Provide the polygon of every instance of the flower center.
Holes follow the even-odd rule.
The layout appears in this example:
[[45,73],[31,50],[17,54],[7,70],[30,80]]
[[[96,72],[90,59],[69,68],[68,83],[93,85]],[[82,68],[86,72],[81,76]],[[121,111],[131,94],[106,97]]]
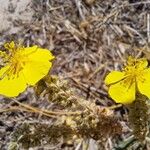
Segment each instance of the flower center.
[[25,64],[25,60],[26,60],[24,55],[21,54],[21,50],[18,50],[15,54],[11,56],[9,63],[10,63],[10,69],[9,74],[12,75],[17,75],[18,76],[20,71],[22,70]]
[[127,65],[129,66],[126,66],[124,70],[125,72],[126,79],[125,82],[132,83],[138,81],[144,82],[143,73],[144,68],[143,67],[139,67],[139,65],[131,65],[133,66]]
[[6,45],[9,46],[7,49],[9,50],[9,54],[4,58],[5,62],[9,67],[4,73],[1,78],[1,79],[5,77],[6,75],[10,80],[10,78],[14,78],[19,76],[20,71],[24,68],[25,64],[27,61],[27,57],[24,52],[24,48],[20,46],[14,46],[10,48],[10,46],[11,45]]

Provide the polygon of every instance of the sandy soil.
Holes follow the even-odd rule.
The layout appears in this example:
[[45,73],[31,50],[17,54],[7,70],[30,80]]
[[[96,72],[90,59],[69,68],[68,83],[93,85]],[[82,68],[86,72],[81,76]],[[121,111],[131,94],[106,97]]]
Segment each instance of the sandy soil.
[[2,33],[6,32],[10,34],[13,34],[18,32],[21,31],[22,27],[21,26],[17,26],[17,22],[22,21],[20,22],[26,23],[30,23],[32,19],[33,13],[34,13],[31,7],[31,0],[24,0],[26,1],[18,0],[1,0],[0,5],[0,28],[0,33]]

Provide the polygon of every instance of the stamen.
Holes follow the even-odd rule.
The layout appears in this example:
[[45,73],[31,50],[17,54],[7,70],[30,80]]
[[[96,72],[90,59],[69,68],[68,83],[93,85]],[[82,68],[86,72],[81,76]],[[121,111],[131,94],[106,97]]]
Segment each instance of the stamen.
[[25,64],[24,58],[28,57],[23,53],[22,52],[24,49],[24,47],[20,45],[15,45],[14,42],[10,42],[12,43],[7,43],[3,46],[7,49],[7,51],[8,49],[10,54],[6,55],[6,53],[0,52],[0,55],[4,57],[3,59],[5,59],[8,64],[6,65],[10,66],[4,73],[0,78],[1,81],[4,77],[6,77],[7,75],[8,79],[9,79],[13,78],[18,77],[20,72],[23,68]]

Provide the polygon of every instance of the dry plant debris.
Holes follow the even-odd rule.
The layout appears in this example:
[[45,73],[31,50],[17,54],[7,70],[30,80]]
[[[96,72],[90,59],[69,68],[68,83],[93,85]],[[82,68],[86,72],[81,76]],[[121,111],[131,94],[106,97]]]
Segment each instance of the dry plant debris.
[[[150,29],[150,18],[149,20],[150,5],[150,1],[130,0],[110,0],[106,1],[100,0],[64,0],[30,0],[27,6],[31,12],[32,19],[24,20],[27,16],[15,17],[17,11],[15,7],[18,3],[17,0],[15,2],[9,1],[5,8],[7,12],[5,19],[9,22],[7,25],[11,24],[8,28],[9,30],[0,30],[1,37],[0,44],[2,45],[4,42],[13,40],[22,41],[25,45],[30,46],[35,44],[48,49],[52,49],[56,57],[55,63],[53,67],[52,74],[53,74],[63,77],[62,80],[66,79],[73,88],[74,86],[77,95],[101,107],[107,107],[115,104],[108,96],[106,91],[107,89],[103,82],[106,75],[109,71],[120,68],[126,57],[130,54],[136,57],[139,56],[146,56],[148,60],[150,58],[149,45],[150,37],[149,33]],[[39,115],[22,111],[20,112],[12,111],[14,112],[4,112],[0,114],[0,149],[5,150],[7,147],[10,140],[9,136],[16,130],[18,126],[23,127],[25,123],[21,123],[25,121],[27,122],[27,127],[31,125],[31,128],[38,124],[37,129],[41,126],[41,122],[47,122],[51,128],[55,120]],[[128,110],[122,106],[118,108],[114,109],[113,113],[119,120],[123,127],[123,133],[115,137],[109,137],[105,142],[100,142],[101,148],[110,150],[115,149],[149,149],[150,147],[148,137],[146,140],[145,144],[141,145],[133,139],[131,129],[127,122],[128,114]],[[35,107],[51,110],[51,109],[62,109],[62,106],[58,108],[54,105],[42,99],[42,97],[38,98],[34,96],[32,88],[25,93],[18,100],[21,102],[27,103]],[[72,144],[64,143],[64,139],[60,138],[56,144],[49,145],[47,148],[43,141],[41,146],[34,148],[37,149],[47,149],[51,146],[51,149],[82,149],[88,147],[95,147],[91,139]],[[1,98],[0,109],[16,106],[17,104],[10,100]],[[10,12],[10,8],[15,8],[12,10],[16,13]],[[23,12],[28,11],[23,8]],[[4,15],[0,12],[0,17]],[[6,2],[0,2],[1,4]]]

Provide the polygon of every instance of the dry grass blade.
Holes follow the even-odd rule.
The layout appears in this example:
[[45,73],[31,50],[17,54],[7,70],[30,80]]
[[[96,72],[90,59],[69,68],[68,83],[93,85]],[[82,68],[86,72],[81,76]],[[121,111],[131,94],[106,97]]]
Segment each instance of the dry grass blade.
[[[12,100],[24,108],[26,108],[26,110],[29,110],[33,112],[41,114],[46,115],[50,117],[55,115],[55,117],[61,115],[79,115],[82,113],[77,111],[78,112],[69,112],[57,111],[59,112],[51,111],[47,110],[34,107],[27,104],[24,104],[20,102],[15,99],[12,99]],[[16,107],[8,109],[9,110],[14,110],[15,108]]]

